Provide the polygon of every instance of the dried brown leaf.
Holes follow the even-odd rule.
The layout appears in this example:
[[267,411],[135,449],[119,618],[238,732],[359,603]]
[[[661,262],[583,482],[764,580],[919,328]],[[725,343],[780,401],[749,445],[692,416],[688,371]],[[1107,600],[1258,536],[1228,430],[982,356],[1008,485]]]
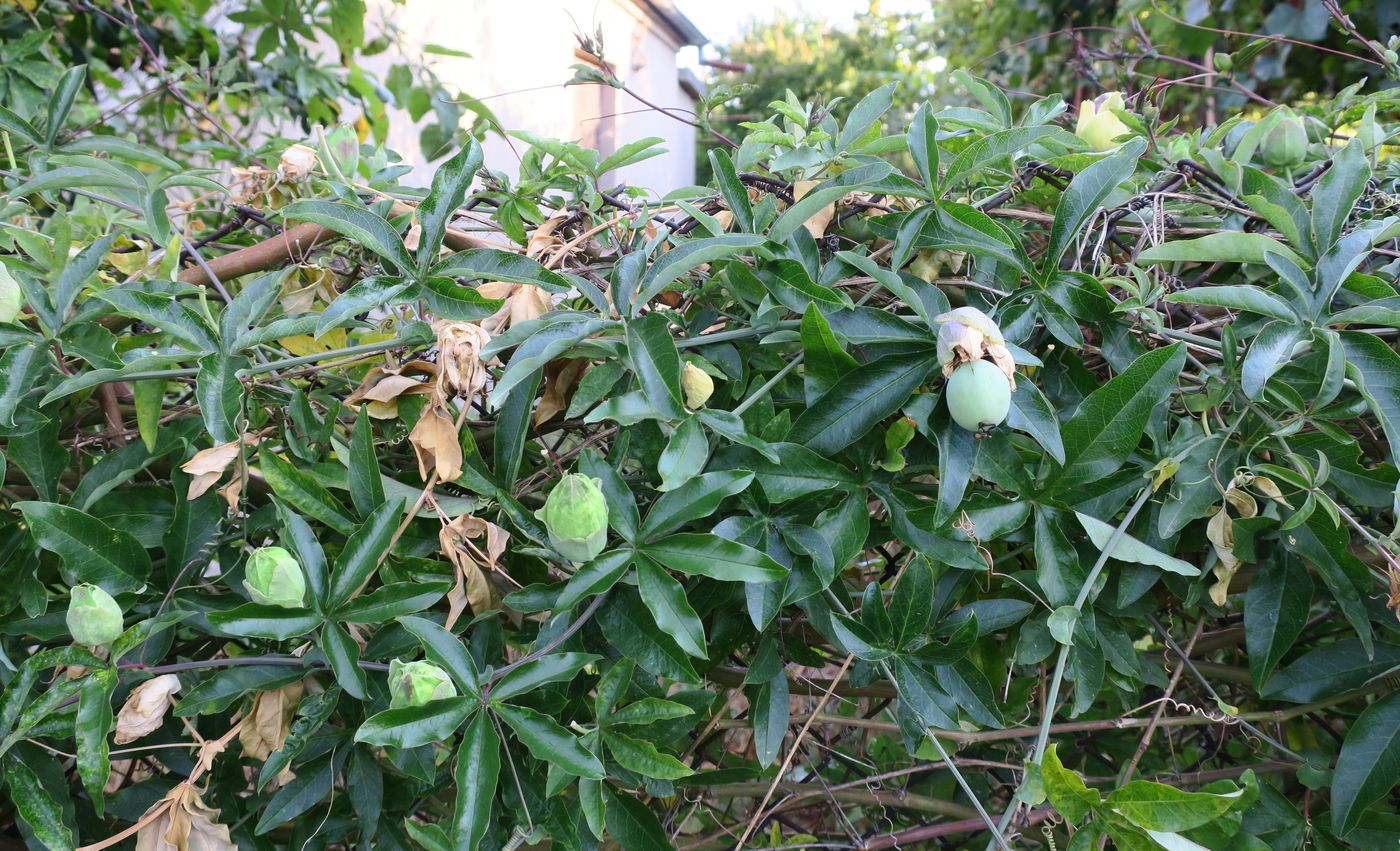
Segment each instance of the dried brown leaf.
[[461,475],[463,457],[457,429],[450,413],[439,400],[435,400],[422,414],[410,435],[410,441],[415,450],[422,479],[427,482],[433,470],[439,481],[449,482],[454,481]]

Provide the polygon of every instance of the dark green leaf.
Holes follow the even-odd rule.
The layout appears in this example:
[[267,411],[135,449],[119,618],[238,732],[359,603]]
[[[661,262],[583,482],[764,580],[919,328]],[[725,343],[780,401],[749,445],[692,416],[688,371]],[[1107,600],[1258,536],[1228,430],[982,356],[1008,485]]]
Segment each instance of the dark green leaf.
[[823,455],[834,454],[862,437],[887,416],[900,408],[936,366],[936,360],[927,353],[890,356],[856,368],[844,375],[839,383],[805,410],[793,424],[787,440],[802,444]]
[[430,701],[422,705],[384,710],[367,718],[356,731],[355,740],[369,744],[408,748],[445,741],[479,708],[479,703],[467,697],[450,697]]
[[1136,447],[1153,409],[1165,398],[1177,379],[1185,359],[1185,351],[1180,343],[1147,353],[1137,359],[1129,368],[1089,395],[1062,430],[1066,459],[1053,485],[1057,493],[1105,478],[1117,471],[1122,463]]
[[144,547],[126,532],[116,529],[82,511],[53,503],[37,502],[19,502],[14,504],[22,513],[37,545],[60,555],[74,582],[87,582],[101,587],[110,593],[137,591],[144,585],[151,569],[150,559]]
[[287,219],[313,222],[329,229],[378,255],[392,273],[401,275],[414,273],[415,265],[397,232],[389,222],[361,206],[326,200],[299,200],[281,210]]
[[504,704],[492,706],[494,710],[512,729],[534,758],[557,765],[565,771],[576,776],[597,779],[601,779],[605,773],[597,758],[585,748],[576,737],[547,716],[530,709]]

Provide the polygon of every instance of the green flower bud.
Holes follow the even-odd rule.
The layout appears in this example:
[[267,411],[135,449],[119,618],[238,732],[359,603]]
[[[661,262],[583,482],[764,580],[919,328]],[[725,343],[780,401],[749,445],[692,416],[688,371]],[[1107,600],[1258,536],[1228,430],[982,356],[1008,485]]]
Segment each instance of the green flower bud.
[[391,697],[390,708],[398,708],[420,706],[432,700],[457,696],[457,691],[450,677],[442,668],[425,661],[402,662],[394,658],[390,664],[388,678]]
[[1213,63],[1216,70],[1222,73],[1230,73],[1233,69],[1233,57],[1228,53],[1220,52],[1213,55]]
[[597,556],[605,548],[608,525],[608,505],[598,480],[575,474],[571,474],[564,477],[550,493],[544,506],[536,515],[546,526],[550,545],[564,557],[575,563],[585,563]]
[[5,265],[0,265],[0,322],[11,323],[15,321],[24,306],[23,294],[19,284]]
[[299,563],[286,549],[279,547],[263,547],[254,552],[247,563],[243,585],[254,602],[266,605],[288,608],[300,608],[304,606],[305,592],[305,576]]
[[1117,146],[1116,139],[1130,132],[1129,128],[1113,111],[1125,109],[1125,102],[1120,92],[1110,92],[1095,99],[1082,101],[1080,105],[1075,134],[1089,145],[1092,150],[1102,152],[1111,150]]
[[885,458],[877,465],[890,472],[897,472],[903,469],[906,463],[902,453],[903,448],[911,442],[916,430],[914,421],[908,417],[902,417],[889,427],[884,436]]
[[70,601],[66,615],[66,623],[70,633],[78,644],[95,647],[108,645],[123,633],[123,617],[122,610],[110,594],[98,586],[87,584],[81,584],[72,588],[70,592]]
[[1308,141],[1306,128],[1303,122],[1295,113],[1285,108],[1280,119],[1266,135],[1261,146],[1261,152],[1265,162],[1273,168],[1291,168],[1300,165],[1305,158]]
[[957,367],[948,381],[945,394],[950,414],[955,422],[964,429],[975,431],[985,425],[997,425],[1004,421],[1008,414],[1011,400],[1011,385],[1005,373],[994,364],[986,360],[977,360]]
[[714,391],[714,380],[702,369],[687,361],[680,372],[680,382],[687,408],[693,410],[703,407]]

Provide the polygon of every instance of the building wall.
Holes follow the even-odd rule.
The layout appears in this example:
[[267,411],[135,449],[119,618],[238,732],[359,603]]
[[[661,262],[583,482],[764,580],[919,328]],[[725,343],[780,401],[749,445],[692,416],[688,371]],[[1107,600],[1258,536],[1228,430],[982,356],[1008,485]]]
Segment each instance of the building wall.
[[[403,32],[403,52],[434,43],[473,54],[471,59],[423,55],[447,86],[484,100],[506,130],[521,130],[566,140],[612,141],[614,148],[649,135],[663,137],[667,153],[608,175],[610,182],[645,188],[656,196],[694,182],[695,128],[651,110],[622,91],[614,91],[611,105],[599,86],[564,86],[577,63],[575,29],[590,33],[602,28],[605,58],[628,86],[653,103],[692,114],[693,103],[679,83],[676,55],[679,46],[668,32],[628,0],[408,0],[402,6],[390,0],[371,0],[370,16],[387,16]],[[431,170],[418,148],[417,133],[404,113],[392,115],[390,145],[416,167],[413,179],[424,183]],[[487,167],[515,175],[526,143],[491,133],[484,143]],[[383,73],[397,56],[369,57],[364,64]],[[615,112],[609,124],[604,112]]]

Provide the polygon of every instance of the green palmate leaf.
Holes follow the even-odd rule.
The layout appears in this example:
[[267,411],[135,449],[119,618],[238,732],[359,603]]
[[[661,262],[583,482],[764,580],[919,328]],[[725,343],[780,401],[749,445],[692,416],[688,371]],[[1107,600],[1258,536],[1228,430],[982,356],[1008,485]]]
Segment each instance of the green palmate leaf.
[[108,780],[110,772],[108,737],[115,725],[111,702],[117,679],[116,669],[105,668],[90,672],[80,690],[78,713],[74,723],[74,735],[77,747],[77,765],[79,775],[99,817],[103,814],[105,801],[104,787]]
[[814,303],[807,306],[801,322],[801,334],[804,356],[804,384],[810,401],[829,392],[843,376],[858,366],[858,361],[844,350],[832,332],[827,320]]
[[752,233],[754,229],[754,222],[751,202],[747,190],[740,180],[730,157],[723,149],[713,148],[708,153],[713,172],[728,209],[733,213],[735,222],[741,232]]
[[[1200,576],[1200,569],[1186,561],[1168,555],[1125,533],[1120,535],[1109,555],[1115,559],[1147,565],[1185,576]],[[1102,551],[1107,547],[1116,530],[1116,526],[1082,513],[1075,513],[1094,545]]]
[[888,163],[876,162],[848,169],[837,176],[817,185],[783,213],[770,230],[769,238],[780,243],[784,242],[811,217],[826,206],[836,201],[853,190],[867,184],[874,183],[890,175],[893,169]]
[[1318,181],[1312,192],[1313,202],[1312,216],[1315,250],[1317,255],[1325,254],[1338,239],[1348,218],[1364,190],[1370,175],[1370,166],[1361,142],[1354,140],[1339,151],[1332,160],[1332,167]]
[[644,698],[615,711],[605,719],[608,725],[649,725],[655,722],[694,715],[694,710],[687,706],[658,698]]
[[493,701],[506,700],[529,692],[545,684],[556,682],[566,682],[574,679],[583,668],[599,659],[598,655],[572,652],[546,655],[532,660],[508,671],[491,687],[490,696]]
[[480,707],[477,702],[465,697],[451,697],[429,701],[423,705],[390,709],[375,714],[366,719],[356,731],[355,740],[369,744],[405,748],[445,741]]
[[837,140],[837,150],[847,151],[872,128],[889,109],[892,103],[894,92],[898,85],[897,81],[882,86],[866,94],[851,110]]
[[481,694],[477,667],[471,655],[458,637],[440,625],[420,617],[399,617],[399,623],[422,643],[429,660],[446,670],[460,690],[469,697],[476,698]]
[[151,571],[151,561],[144,547],[128,533],[111,527],[102,521],[82,511],[53,503],[39,502],[19,502],[14,505],[22,513],[35,541],[39,546],[60,556],[73,583],[85,582],[100,586],[111,594],[140,590]]
[[367,406],[363,406],[358,414],[352,435],[350,450],[351,461],[348,468],[349,488],[355,509],[363,518],[385,501],[385,496],[382,475],[375,451],[373,427]]
[[347,323],[359,315],[391,303],[410,288],[411,282],[403,277],[389,276],[374,276],[361,279],[340,295],[320,313],[315,325],[315,336],[319,338],[329,331]]
[[12,803],[18,815],[29,828],[42,847],[51,851],[69,851],[74,848],[73,835],[64,818],[64,806],[43,783],[39,774],[13,750],[4,757],[4,775],[8,788],[8,798]]
[[263,835],[284,823],[296,818],[322,802],[330,792],[336,773],[336,762],[333,757],[327,756],[299,767],[296,777],[276,792],[266,806],[254,830],[256,835]]
[[1101,801],[1101,795],[1097,790],[1089,789],[1078,774],[1064,767],[1057,752],[1057,745],[1052,744],[1047,749],[1040,763],[1040,776],[1050,803],[1071,823],[1081,822]]
[[1139,358],[1126,370],[1087,397],[1062,430],[1066,460],[1052,484],[1055,490],[1061,492],[1101,479],[1115,472],[1137,445],[1152,411],[1166,396],[1169,388],[1175,383],[1185,359],[1185,352],[1180,343],[1148,353]]
[[1400,355],[1383,341],[1371,335],[1358,332],[1339,332],[1345,350],[1349,374],[1355,380],[1364,397],[1380,422],[1387,439],[1392,459],[1400,458]]
[[704,629],[699,617],[689,603],[683,586],[669,575],[652,559],[644,555],[637,559],[637,575],[638,587],[642,600],[655,618],[657,626],[673,638],[682,650],[697,658],[707,658]]
[[421,295],[435,316],[456,321],[478,321],[491,316],[501,309],[506,302],[502,299],[491,299],[480,294],[475,288],[459,284],[449,278],[434,276],[422,280]]
[[640,281],[640,291],[633,296],[629,292],[627,300],[631,305],[631,313],[634,317],[656,296],[682,277],[704,264],[727,258],[739,253],[761,247],[765,241],[762,236],[746,234],[732,234],[722,236],[691,240],[665,253],[652,264]]
[[626,329],[629,354],[647,400],[657,411],[670,418],[679,418],[686,414],[680,384],[680,357],[667,326],[667,319],[661,313],[650,313],[646,317],[628,322]]
[[390,223],[374,213],[360,206],[326,200],[300,200],[289,205],[281,211],[288,219],[314,222],[333,231],[376,254],[394,274],[411,274],[415,269],[415,265],[398,233]]
[[1309,337],[1308,329],[1295,321],[1274,321],[1264,326],[1249,346],[1241,366],[1241,382],[1246,395],[1252,398],[1258,398],[1268,380],[1292,358],[1295,347]]
[[658,461],[657,470],[663,481],[659,490],[665,492],[674,490],[700,473],[709,458],[711,447],[700,418],[693,415],[682,421],[670,438]]
[[608,790],[606,794],[606,822],[607,832],[616,839],[625,851],[665,851],[675,848],[667,833],[651,810],[644,804],[627,794]]
[[638,550],[666,567],[683,573],[703,575],[726,581],[767,582],[782,578],[787,574],[787,570],[765,554],[748,546],[709,533],[680,533],[648,543]]
[[320,634],[319,646],[324,653],[337,682],[349,696],[363,701],[367,695],[367,681],[364,671],[359,667],[360,655],[360,647],[340,624],[331,622],[323,625]]
[[1033,436],[1056,462],[1063,464],[1065,460],[1064,447],[1057,415],[1053,407],[1040,390],[1031,381],[1019,380],[1013,392],[1010,409],[1007,418],[1007,425]]
[[770,677],[752,687],[750,691],[750,713],[754,736],[755,754],[760,766],[765,768],[773,763],[779,754],[786,734],[790,717],[789,685],[785,671],[780,666]]
[[1199,287],[1167,294],[1165,301],[1176,303],[1212,305],[1251,312],[1284,321],[1299,322],[1299,314],[1287,301],[1262,288],[1250,285],[1227,285],[1223,286]]
[[662,752],[649,742],[612,731],[604,737],[608,749],[615,761],[624,768],[644,776],[667,780],[674,780],[689,776],[694,772],[673,756]]
[[1348,532],[1315,514],[1304,523],[1290,530],[1290,542],[1294,544],[1294,550],[1315,568],[1345,617],[1356,632],[1369,656],[1372,651],[1373,643],[1371,627],[1362,598],[1363,594],[1369,593],[1370,581],[1366,567],[1350,549]]
[[548,762],[573,775],[586,778],[599,779],[604,778],[604,771],[598,759],[583,746],[576,737],[547,716],[528,708],[503,704],[493,704],[492,710],[514,731],[516,736],[526,747],[534,758]]
[[247,603],[226,611],[212,611],[207,614],[208,621],[217,628],[229,634],[251,637],[283,640],[304,636],[322,623],[321,617],[315,613],[255,603]]
[[33,342],[9,347],[0,358],[0,426],[10,427],[15,425],[15,414],[27,394],[35,389],[35,381],[45,367],[45,349]]
[[794,423],[788,435],[788,441],[804,444],[813,451],[825,455],[834,454],[862,437],[878,423],[903,405],[936,367],[936,360],[927,353],[885,357],[852,370],[843,376],[839,383],[810,406]]
[[769,445],[776,457],[770,460],[756,452],[744,451],[728,453],[721,457],[735,465],[752,471],[769,502],[780,503],[827,489],[856,487],[860,481],[859,477],[850,469],[811,450],[801,444],[789,443],[777,443]]
[[640,531],[640,538],[650,540],[675,530],[692,521],[709,516],[727,498],[743,492],[755,478],[747,469],[703,474],[693,478],[683,485],[662,495],[652,506]]
[[1244,791],[1239,790],[1226,794],[1213,794],[1183,791],[1163,784],[1141,780],[1130,782],[1109,794],[1103,803],[1134,824],[1147,830],[1166,832],[1178,832],[1198,827],[1222,815],[1232,807]]
[[610,599],[597,612],[596,617],[608,642],[626,658],[635,661],[640,667],[657,675],[684,682],[699,682],[699,677],[686,654],[669,636],[658,628],[652,615],[635,591],[624,587],[614,591]]
[[1146,147],[1145,140],[1135,138],[1122,146],[1118,151],[1101,159],[1079,172],[1062,195],[1058,204],[1047,247],[1041,260],[1043,276],[1047,276],[1059,267],[1060,261],[1083,225],[1117,187],[1133,174]]
[[1400,780],[1400,694],[1391,694],[1365,709],[1349,729],[1338,757],[1332,785],[1332,828],[1339,835],[1347,835],[1356,828],[1370,807],[1385,798]]
[[514,252],[497,249],[472,249],[451,255],[431,270],[431,277],[467,278],[473,280],[500,281],[538,286],[552,293],[565,293],[573,287],[570,279],[545,267],[536,260]]
[[305,575],[311,599],[310,604],[319,611],[326,609],[328,576],[325,553],[310,526],[298,514],[279,503],[277,507],[283,526],[282,541],[285,547],[295,555]]
[[403,499],[391,499],[380,505],[350,537],[335,564],[328,590],[328,608],[339,608],[366,583],[387,553],[396,529],[404,511]]
[[275,494],[294,509],[323,523],[342,534],[350,535],[356,528],[354,523],[337,500],[311,474],[294,466],[271,451],[264,449],[259,454],[259,465],[263,476]]
[[207,431],[216,443],[225,443],[237,440],[241,432],[240,426],[245,389],[238,376],[239,371],[249,366],[248,358],[240,356],[228,356],[217,352],[200,359],[196,388],[201,411]]
[[45,144],[51,147],[60,133],[86,78],[87,66],[79,65],[66,70],[58,82],[49,101],[45,126]]
[[98,268],[117,240],[118,234],[113,233],[99,239],[87,246],[65,265],[54,288],[54,312],[61,320],[67,317],[76,297],[96,273]]
[[937,143],[937,123],[933,116],[931,106],[926,102],[921,104],[910,124],[906,140],[907,148],[925,188],[931,190],[935,188],[939,180],[939,153]]
[[605,592],[615,584],[632,563],[635,555],[631,549],[618,549],[602,553],[592,561],[581,567],[571,578],[555,602],[555,608],[561,610],[570,608],[586,597]]
[[241,666],[221,671],[183,694],[173,713],[178,717],[188,717],[225,711],[237,700],[252,693],[277,689],[304,676],[304,670],[296,666],[274,665],[258,665],[254,666]]
[[480,144],[474,137],[468,136],[463,147],[435,170],[430,191],[418,208],[418,221],[421,227],[419,243],[416,250],[417,269],[420,275],[425,275],[436,260],[452,215],[461,204],[472,181],[484,162]]
[[1313,649],[1287,664],[1270,678],[1261,691],[1262,696],[1298,703],[1306,703],[1355,689],[1400,665],[1400,645],[1377,644],[1370,655],[1358,639],[1348,638]]
[[1001,157],[1012,155],[1047,137],[1069,138],[1069,134],[1057,127],[1042,125],[1022,128],[1014,128],[993,133],[978,139],[961,151],[949,165],[943,179],[943,186],[951,187],[960,179],[975,172],[984,164]]
[[1300,635],[1305,625],[1313,594],[1313,581],[1297,558],[1284,557],[1273,564],[1261,566],[1251,583],[1245,597],[1244,626],[1251,678],[1256,689],[1261,690],[1278,664]]
[[446,579],[436,582],[391,582],[351,600],[337,610],[336,616],[351,623],[367,623],[376,624],[421,611],[441,599],[453,584]]
[[1278,240],[1263,234],[1244,232],[1219,232],[1188,240],[1177,240],[1156,245],[1142,251],[1137,259],[1145,263],[1182,262],[1205,263],[1247,263],[1264,264],[1268,253],[1278,254],[1299,265],[1302,261],[1295,252]]
[[490,825],[491,810],[500,772],[500,738],[487,712],[481,711],[476,713],[467,727],[458,751],[454,778],[456,785],[456,801],[452,824],[453,847],[473,849],[478,847]]

